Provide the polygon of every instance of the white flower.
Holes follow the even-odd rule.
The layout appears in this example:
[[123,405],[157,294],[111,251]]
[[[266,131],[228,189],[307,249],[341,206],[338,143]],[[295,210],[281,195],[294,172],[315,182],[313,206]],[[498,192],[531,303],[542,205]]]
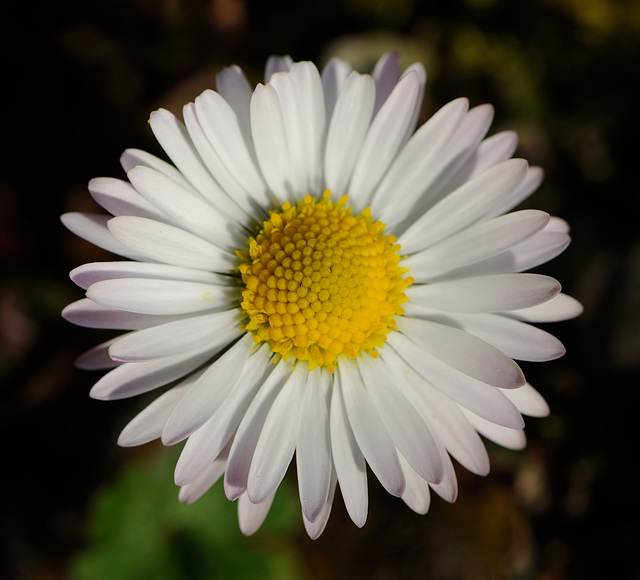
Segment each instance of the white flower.
[[431,490],[451,502],[458,492],[451,457],[476,474],[487,474],[490,464],[479,434],[512,449],[525,445],[522,414],[542,417],[549,409],[513,360],[546,361],[563,355],[564,347],[552,335],[528,324],[569,319],[582,311],[553,278],[522,272],[556,257],[569,243],[567,223],[535,209],[509,212],[539,186],[543,172],[512,156],[517,137],[509,131],[486,138],[493,112],[487,104],[469,110],[466,98],[450,102],[414,133],[426,78],[422,65],[413,64],[400,76],[399,58],[391,53],[382,57],[371,76],[359,74],[341,60],[332,60],[320,74],[312,63],[272,57],[267,64],[266,83],[253,91],[239,67],[226,68],[217,76],[217,92],[206,91],[183,109],[184,125],[165,109],[153,112],[149,124],[174,166],[140,150],[127,150],[120,159],[130,181],[99,177],[88,184],[93,198],[112,215],[66,214],[62,222],[76,234],[131,261],[86,264],[70,274],[88,297],[66,307],[64,317],[78,325],[131,331],[85,353],[77,363],[84,369],[111,369],[90,391],[97,399],[119,399],[166,387],[163,393],[127,425],[118,439],[121,446],[139,445],[160,437],[167,446],[187,440],[174,473],[181,500],[194,501],[224,474],[225,495],[239,502],[240,527],[246,535],[258,530],[295,453],[303,521],[311,538],[319,536],[327,523],[337,483],[352,521],[362,527],[368,512],[367,465],[388,492],[403,499],[415,512],[428,512]]

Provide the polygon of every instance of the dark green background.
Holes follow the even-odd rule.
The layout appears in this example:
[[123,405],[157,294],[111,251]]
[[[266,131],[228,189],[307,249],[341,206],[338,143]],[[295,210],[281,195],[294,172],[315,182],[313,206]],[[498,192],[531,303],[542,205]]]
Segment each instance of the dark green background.
[[[447,2],[399,0],[260,1],[256,0],[106,0],[27,3],[9,0],[2,7],[2,170],[0,174],[0,431],[3,444],[0,525],[0,579],[46,580],[263,578],[374,579],[575,579],[638,577],[637,410],[634,402],[640,383],[640,229],[638,225],[638,83],[640,3],[630,0],[458,0]],[[66,211],[93,211],[85,183],[94,176],[122,176],[118,158],[125,147],[139,147],[160,154],[146,122],[150,111],[162,105],[179,115],[181,106],[213,83],[217,69],[238,62],[257,83],[268,54],[281,53],[322,62],[335,53],[350,58],[363,73],[390,47],[401,51],[405,65],[421,59],[429,71],[424,118],[454,97],[467,96],[473,105],[490,102],[497,108],[493,130],[517,129],[521,138],[518,154],[548,171],[544,185],[526,204],[559,215],[571,223],[574,242],[564,255],[540,269],[557,277],[587,308],[580,319],[551,328],[569,347],[565,358],[543,365],[523,365],[530,380],[551,403],[551,417],[527,421],[528,448],[515,454],[491,446],[492,473],[484,479],[459,471],[461,496],[453,507],[437,499],[426,518],[412,513],[402,502],[384,494],[372,479],[370,518],[362,531],[349,522],[338,494],[327,530],[317,542],[308,540],[301,525],[294,478],[290,478],[263,530],[248,540],[237,531],[234,508],[217,487],[191,508],[178,504],[170,473],[176,453],[153,446],[127,451],[115,446],[117,433],[145,401],[97,402],[87,396],[95,375],[73,371],[74,357],[107,335],[67,325],[58,315],[64,305],[82,296],[66,277],[71,267],[106,256],[62,229],[57,216]]]

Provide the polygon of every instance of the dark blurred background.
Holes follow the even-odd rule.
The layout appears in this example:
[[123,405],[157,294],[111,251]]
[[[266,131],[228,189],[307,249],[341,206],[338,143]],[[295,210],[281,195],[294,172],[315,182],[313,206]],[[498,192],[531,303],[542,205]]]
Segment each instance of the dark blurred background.
[[[447,2],[410,0],[109,0],[42,2],[4,1],[2,12],[2,167],[0,178],[0,433],[3,446],[0,539],[0,579],[41,580],[268,578],[354,579],[543,579],[640,578],[636,394],[640,386],[640,240],[637,166],[640,3],[634,0],[452,0]],[[162,105],[179,115],[182,106],[212,84],[219,68],[236,62],[258,83],[268,54],[285,54],[322,63],[339,54],[364,73],[388,49],[400,50],[405,66],[420,59],[429,71],[424,119],[452,98],[466,95],[474,106],[489,101],[497,107],[493,132],[511,127],[520,133],[519,155],[547,170],[542,188],[525,203],[569,220],[574,242],[563,255],[540,270],[560,278],[566,290],[586,305],[582,318],[550,328],[569,348],[565,358],[542,365],[523,365],[528,377],[552,405],[551,417],[527,421],[528,448],[515,453],[490,445],[493,472],[484,479],[459,471],[461,496],[454,506],[435,498],[429,515],[418,516],[371,481],[370,521],[359,531],[349,520],[338,496],[325,534],[313,543],[303,532],[293,478],[281,491],[264,528],[248,540],[238,532],[234,505],[226,501],[219,485],[191,508],[178,504],[171,473],[176,453],[153,445],[128,451],[115,446],[117,433],[146,401],[97,402],[87,396],[96,375],[73,370],[74,357],[107,335],[70,326],[58,316],[63,306],[82,296],[66,276],[72,267],[108,256],[64,230],[57,217],[65,211],[96,211],[85,185],[94,176],[123,176],[117,159],[126,146],[161,154],[146,122],[150,111]]]

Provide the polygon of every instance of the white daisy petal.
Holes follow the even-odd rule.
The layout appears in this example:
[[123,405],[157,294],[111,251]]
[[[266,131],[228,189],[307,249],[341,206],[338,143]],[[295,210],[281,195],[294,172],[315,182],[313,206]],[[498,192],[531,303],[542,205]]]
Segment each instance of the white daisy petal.
[[494,204],[499,203],[502,199],[516,188],[526,175],[527,165],[526,160],[512,159],[491,168],[475,179],[463,185],[438,203],[406,229],[398,238],[404,253],[412,253],[424,249],[469,226],[486,214]]
[[357,161],[354,168],[348,192],[355,209],[360,211],[368,204],[373,191],[391,164],[399,149],[403,145],[408,129],[414,121],[414,111],[421,94],[421,78],[415,72],[402,78],[373,120],[370,126]]
[[[287,150],[283,155],[290,158],[290,172],[288,176],[290,181],[287,187],[289,197],[295,193],[299,197],[304,197],[303,193],[308,192],[307,179],[309,171],[309,155],[306,149],[306,132],[308,128],[303,116],[302,105],[293,74],[294,69],[298,63],[292,66],[291,73],[276,73],[272,77],[269,85],[275,89],[280,106],[278,110],[282,112],[282,121],[285,133],[285,139],[288,145]],[[286,196],[283,189],[282,196]],[[281,186],[275,186],[279,190]]]
[[477,149],[489,128],[493,117],[494,109],[489,105],[480,105],[469,110],[456,126],[454,132],[430,163],[431,172],[422,196],[416,204],[413,213],[399,225],[403,230],[425,213],[433,206],[455,190],[458,174],[466,165]]
[[128,174],[130,181],[143,197],[160,209],[182,228],[220,247],[231,250],[238,245],[245,236],[226,216],[217,211],[202,197],[193,193],[168,179],[160,173],[150,168],[140,166],[131,170]]
[[153,220],[131,216],[121,216],[109,219],[108,226],[110,232],[116,240],[148,261],[156,261],[180,266],[217,272],[226,272],[234,269],[237,259],[233,255],[195,235],[180,228],[160,223]]
[[511,158],[516,149],[518,141],[517,134],[511,131],[503,131],[483,140],[468,159],[464,163],[450,178],[447,183],[447,189],[453,191],[465,183],[477,177],[490,168]]
[[105,250],[133,260],[145,258],[137,252],[117,241],[109,230],[106,223],[112,219],[111,216],[99,214],[70,212],[62,215],[60,219],[65,227],[78,236],[95,245]]
[[122,364],[108,373],[94,385],[90,393],[91,398],[103,400],[113,400],[130,397],[147,392],[172,382],[188,374],[196,369],[211,357],[208,347],[198,351],[185,353],[151,361]]
[[310,522],[307,518],[303,516],[303,522],[307,533],[311,539],[316,539],[321,535],[325,528],[329,518],[333,502],[337,479],[336,478],[335,471],[332,471],[331,476],[331,481],[328,499],[320,513],[314,522]]
[[[489,459],[485,448],[478,434],[470,425],[455,402],[441,392],[422,377],[399,356],[394,349],[390,348],[384,350],[384,358],[388,360],[398,379],[397,383],[405,395],[420,413],[438,440],[453,457],[468,470],[480,475],[486,475],[489,470]],[[442,465],[447,469],[445,460]]]
[[549,231],[547,226],[544,230],[518,243],[507,250],[484,260],[448,272],[441,278],[465,278],[485,274],[500,274],[520,272],[537,266],[555,257],[567,248],[570,242],[569,236],[564,233]]
[[495,206],[485,217],[488,219],[510,211],[532,194],[540,185],[544,177],[544,171],[539,167],[529,166],[526,177],[520,185],[508,196],[500,203]]
[[160,314],[156,315],[143,314],[120,311],[116,309],[100,305],[86,298],[70,304],[62,310],[62,316],[68,321],[83,327],[128,330],[138,330],[181,319],[182,316],[172,316]]
[[549,407],[544,398],[528,383],[521,388],[503,391],[505,395],[518,409],[522,414],[534,417],[545,417],[549,415],[550,411]]
[[[469,173],[467,179],[472,179],[482,174],[483,172],[497,164],[510,159],[516,150],[518,143],[518,138],[517,133],[510,131],[502,131],[482,141],[474,155],[467,163],[470,167]],[[464,169],[460,172],[463,176],[466,173]]]
[[400,56],[398,52],[394,51],[390,51],[382,55],[382,56],[377,62],[371,74],[375,82],[375,90],[376,98],[374,112],[378,112],[393,90],[397,83],[400,77]]
[[267,192],[264,181],[244,140],[241,127],[234,111],[224,98],[214,91],[208,90],[195,99],[195,110],[201,126],[209,142],[217,154],[228,169],[237,179],[246,191],[250,192],[258,202],[263,203],[270,201]]
[[545,229],[545,231],[558,233],[569,234],[570,230],[569,224],[564,220],[555,216],[551,218],[549,223]]
[[109,178],[94,178],[89,183],[88,188],[94,200],[114,216],[123,215],[131,215],[148,218],[167,223],[172,221],[167,215],[140,195],[132,185],[119,179]]
[[251,129],[250,124],[250,104],[252,92],[249,82],[240,67],[236,65],[232,65],[219,72],[216,76],[216,91],[227,101],[234,111],[247,146],[252,145]]
[[426,81],[426,72],[422,63],[414,63],[405,70],[400,79],[401,80],[406,77],[412,75],[417,75],[418,79],[418,95],[414,102],[414,107],[411,119],[407,125],[404,136],[401,142],[403,147],[406,144],[414,130],[421,110]]
[[568,246],[570,242],[569,236],[565,233],[555,232],[546,228],[532,239],[525,240],[511,248],[510,252],[512,259],[511,271],[518,272],[534,268],[541,264],[554,258],[565,250]]
[[[326,115],[322,83],[319,72],[312,62],[302,62],[293,64],[290,70],[290,75],[293,82],[302,128],[298,129],[302,135],[301,143],[303,154],[304,179],[303,183],[308,194],[323,190],[324,181],[322,164],[326,135]],[[293,155],[293,148],[289,149]]]
[[332,58],[323,69],[321,74],[326,110],[326,116],[327,120],[332,122],[334,108],[346,82],[352,71],[351,65],[345,61],[338,58]]
[[462,410],[466,417],[473,426],[480,434],[494,442],[506,448],[516,450],[523,449],[526,445],[526,437],[522,429],[512,429],[502,426],[496,424],[480,417],[463,408]]
[[441,310],[455,312],[494,312],[515,310],[534,306],[550,300],[560,292],[560,284],[552,278],[536,274],[517,274],[481,276],[465,279],[445,281],[422,285],[415,285],[406,290],[406,295],[417,303]]
[[111,339],[92,348],[86,351],[76,358],[74,365],[81,370],[104,370],[113,368],[120,365],[109,357],[108,351],[111,345],[116,339]]
[[288,72],[294,62],[290,56],[286,55],[287,56],[270,56],[267,61],[265,68],[265,83],[270,82],[272,75],[278,72]]
[[310,374],[305,388],[306,392],[301,407],[301,419],[298,428],[296,451],[296,463],[300,498],[304,517],[312,523],[317,519],[328,498],[332,466],[330,437],[329,432],[329,413],[327,405],[327,393],[331,379],[320,372]]
[[415,512],[423,515],[428,512],[430,505],[430,498],[429,483],[418,474],[404,457],[400,455],[400,461],[403,471],[405,477],[406,485],[405,491],[402,496],[403,501]]
[[310,158],[310,168],[308,186],[310,191],[323,189],[325,180],[323,166],[324,152],[328,127],[327,115],[322,80],[319,72],[313,63],[306,63],[300,70],[299,76],[301,84],[298,90],[303,94],[303,110],[313,126],[307,133],[307,142]]
[[516,450],[525,446],[523,414],[538,417],[550,413],[545,400],[528,384],[515,360],[544,361],[562,356],[565,347],[552,335],[528,324],[563,320],[579,315],[582,305],[560,292],[560,283],[546,275],[522,273],[555,257],[570,244],[568,223],[536,210],[511,211],[539,186],[544,172],[513,156],[518,136],[508,130],[486,138],[494,113],[490,104],[471,108],[466,98],[450,102],[415,132],[426,84],[426,69],[418,62],[401,71],[399,54],[390,51],[379,60],[372,75],[358,74],[344,60],[332,59],[320,73],[313,63],[272,56],[265,67],[265,84],[252,89],[240,67],[232,66],[216,75],[217,92],[207,90],[183,108],[184,123],[164,109],[151,113],[150,127],[172,164],[143,151],[129,148],[120,159],[130,181],[99,177],[89,183],[90,194],[110,215],[68,214],[61,219],[72,232],[131,261],[85,264],[70,274],[87,296],[65,307],[63,317],[80,326],[127,331],[80,355],[76,364],[83,369],[109,370],[92,388],[91,397],[116,400],[164,387],[164,393],[132,419],[119,436],[120,445],[139,445],[158,438],[167,446],[186,440],[175,469],[180,501],[194,502],[224,475],[224,494],[237,502],[240,530],[250,536],[261,526],[294,456],[303,523],[308,536],[316,539],[326,527],[338,482],[351,520],[363,527],[368,513],[367,463],[384,488],[420,514],[428,512],[433,492],[451,503],[459,493],[453,458],[473,473],[487,475],[490,461],[481,436]]
[[429,483],[429,487],[439,495],[444,500],[451,503],[457,499],[458,487],[455,471],[449,453],[443,452],[442,456],[444,475],[443,480],[439,484]]
[[140,314],[165,315],[187,314],[209,310],[226,310],[232,305],[235,292],[229,287],[185,281],[149,279],[139,278],[116,278],[95,283],[87,290],[87,297],[102,306]]
[[[192,121],[185,132],[185,126],[169,112],[162,110],[152,114],[153,128],[163,135],[168,148],[167,152],[179,167],[185,171],[185,176],[174,167],[152,155],[136,149],[127,149],[119,160],[127,173],[138,166],[149,168],[165,176],[179,187],[200,195],[209,201],[217,209],[237,222],[246,222],[250,217],[229,197],[235,192],[232,188],[225,192],[221,188],[234,182],[233,177],[228,181],[221,181],[219,185],[210,174],[219,179],[221,172],[216,170],[221,163],[216,164],[208,150],[204,149],[202,141],[206,141],[199,126],[194,128],[192,111],[194,106],[192,102],[184,107],[186,123]],[[206,146],[211,149],[207,141]]]
[[414,278],[418,281],[422,282],[447,272],[484,260],[508,250],[512,246],[532,236],[543,229],[549,220],[549,214],[534,210],[523,210],[478,223],[426,249],[411,255],[403,262],[403,267],[410,269]]
[[194,188],[185,177],[176,167],[157,157],[139,149],[126,149],[120,157],[120,162],[126,173],[137,166],[143,166],[151,168],[163,174],[182,186],[188,188]]
[[339,388],[342,394],[346,410],[355,439],[370,467],[387,491],[393,495],[401,497],[405,487],[405,481],[396,450],[387,430],[382,422],[374,405],[362,382],[357,366],[353,361],[341,361],[338,367],[339,375],[339,382],[334,384],[334,388]]
[[403,335],[399,333],[393,333],[388,339],[389,344],[400,354],[402,358],[428,382],[432,384],[440,391],[464,407],[496,423],[513,428],[522,428],[523,420],[516,408],[502,393],[499,389],[490,386],[468,376],[447,365],[420,348]]
[[286,363],[281,362],[276,365],[267,379],[261,386],[256,395],[248,407],[234,437],[230,451],[228,464],[225,476],[225,493],[230,500],[235,500],[246,491],[251,461],[266,418],[273,402],[282,387],[291,374],[291,370]]
[[366,465],[365,459],[356,442],[347,415],[343,400],[339,390],[334,387],[331,398],[330,421],[331,444],[333,460],[338,480],[347,511],[352,520],[358,527],[362,527],[366,521],[368,509],[368,499]]
[[273,86],[269,85],[263,86],[259,85],[254,92],[251,103],[251,118],[252,130],[257,157],[266,182],[271,190],[280,201],[284,201],[289,195],[293,193],[292,169],[289,144],[287,138],[285,123],[278,94]]
[[437,176],[433,171],[432,161],[438,157],[443,146],[451,136],[467,111],[468,107],[468,99],[460,98],[443,107],[421,127],[416,132],[399,154],[373,195],[371,203],[372,211],[384,213],[386,224],[392,226],[406,219],[411,213],[416,202]]
[[172,445],[184,439],[205,423],[220,407],[237,382],[242,372],[242,364],[247,358],[247,351],[252,343],[251,336],[245,335],[218,358],[215,363],[208,368],[191,387],[175,407],[166,422],[162,434],[162,440],[165,445]]
[[549,333],[509,317],[493,314],[470,314],[448,313],[443,317],[442,312],[427,309],[417,306],[409,306],[406,314],[420,318],[424,318],[442,322],[461,329],[479,338],[495,347],[504,353],[510,358],[517,360],[540,362],[557,359],[565,353],[565,349],[561,342]]
[[215,199],[220,195],[219,187],[203,163],[184,124],[171,113],[164,109],[159,109],[151,114],[149,121],[150,126],[156,138],[176,166],[195,190],[201,193],[204,197]]
[[580,315],[583,311],[582,305],[574,298],[565,294],[559,294],[548,301],[528,308],[512,310],[507,314],[525,322],[532,322],[536,323],[547,322],[554,322],[571,319]]
[[131,420],[119,435],[118,441],[118,445],[125,447],[141,445],[159,438],[161,435],[164,424],[177,403],[192,384],[195,378],[189,377],[187,380],[183,381],[177,386],[170,389],[156,399]]
[[398,451],[409,463],[416,472],[425,480],[436,483],[442,480],[443,474],[439,451],[436,443],[426,424],[415,409],[405,398],[399,390],[394,387],[390,372],[382,360],[377,365],[373,359],[363,359],[358,362],[365,386]]
[[295,366],[291,375],[276,397],[268,413],[255,448],[248,477],[247,492],[250,500],[255,503],[260,503],[272,496],[282,480],[293,457],[300,420],[304,391],[308,375],[303,366]]
[[261,503],[255,504],[251,502],[246,492],[238,498],[238,512],[239,526],[242,533],[247,536],[254,534],[260,527],[264,521],[271,507],[274,497],[269,498]]
[[268,362],[271,353],[264,347],[251,354],[248,362],[239,378],[227,396],[217,409],[203,425],[190,435],[177,463],[175,473],[175,481],[177,485],[184,485],[196,479],[209,463],[217,457],[235,432],[242,417],[255,392],[268,376],[273,367]]
[[218,458],[209,465],[197,479],[190,483],[181,487],[179,494],[179,500],[191,504],[197,500],[217,482],[224,472],[226,461],[226,455],[224,451]]
[[115,341],[110,350],[110,355],[115,361],[124,362],[133,362],[156,359],[200,348],[208,344],[214,350],[222,347],[232,342],[243,332],[241,328],[242,316],[237,308],[225,311],[212,313],[204,315],[181,319],[127,334]]
[[236,285],[236,279],[209,272],[165,264],[145,262],[136,262],[116,261],[114,262],[98,262],[86,264],[71,271],[70,277],[77,285],[86,290],[93,284],[100,281],[117,278],[145,278],[177,280],[223,285]]
[[216,152],[207,138],[198,117],[194,103],[188,103],[183,109],[183,115],[187,129],[197,151],[207,168],[217,183],[217,187],[211,187],[206,193],[205,197],[213,206],[224,214],[246,227],[254,221],[256,217],[260,217],[264,211],[253,195],[245,189],[229,170]]
[[512,359],[493,346],[460,329],[430,320],[423,320],[405,316],[400,319],[399,326],[400,331],[422,349],[446,364],[484,383],[500,388],[515,388],[523,385],[525,381],[522,371]]
[[371,77],[353,72],[346,81],[344,89],[338,98],[332,118],[328,133],[325,154],[325,172],[326,186],[340,197],[347,188],[353,168],[365,138],[372,116],[375,91]]

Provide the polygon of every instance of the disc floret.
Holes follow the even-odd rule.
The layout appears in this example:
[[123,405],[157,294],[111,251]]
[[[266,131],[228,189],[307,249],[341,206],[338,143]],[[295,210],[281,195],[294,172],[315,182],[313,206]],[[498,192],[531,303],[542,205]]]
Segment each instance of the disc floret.
[[301,361],[307,360],[310,370],[323,365],[332,372],[336,358],[342,354],[353,359],[363,352],[377,357],[376,348],[381,348],[395,321],[393,317],[404,312],[402,305],[407,299],[403,292],[413,281],[399,265],[401,259],[395,237],[384,234],[384,224],[372,220],[369,208],[354,217],[346,195],[337,202],[332,202],[328,189],[320,199],[307,196],[295,205],[285,201],[280,210],[272,211],[255,238],[249,238],[249,251],[243,254],[243,262],[239,268],[245,286],[241,304],[250,319],[245,329],[255,332],[254,342],[268,342],[273,350],[287,360],[292,356]]

